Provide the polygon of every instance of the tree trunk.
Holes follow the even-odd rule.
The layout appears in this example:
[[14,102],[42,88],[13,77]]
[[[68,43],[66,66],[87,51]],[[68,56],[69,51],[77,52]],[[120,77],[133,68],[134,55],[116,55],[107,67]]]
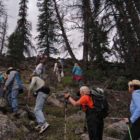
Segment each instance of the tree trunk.
[[83,15],[84,29],[84,36],[83,51],[83,60],[86,66],[88,63],[88,59],[91,49],[92,51],[91,44],[91,35],[90,31],[91,27],[91,24],[93,20],[91,9],[90,4],[90,0],[82,0],[82,11]]
[[139,46],[140,44],[140,22],[138,13],[135,6],[134,7],[134,2],[133,4],[132,0],[127,0],[129,1],[124,1],[126,5],[126,9],[132,21],[131,20],[132,24],[132,25],[136,34],[138,40]]
[[139,15],[140,13],[140,1],[138,0],[133,0],[135,4],[136,10],[137,8]]
[[78,61],[73,53],[68,40],[65,29],[64,28],[61,16],[60,17],[59,11],[57,5],[56,0],[53,0],[55,6],[55,10],[57,15],[58,20],[62,33],[62,35],[64,39],[66,47],[72,59],[76,62]]
[[3,29],[2,36],[2,40],[0,52],[1,55],[4,47],[6,34],[7,28],[7,16],[6,14],[5,21],[3,24],[2,30]]

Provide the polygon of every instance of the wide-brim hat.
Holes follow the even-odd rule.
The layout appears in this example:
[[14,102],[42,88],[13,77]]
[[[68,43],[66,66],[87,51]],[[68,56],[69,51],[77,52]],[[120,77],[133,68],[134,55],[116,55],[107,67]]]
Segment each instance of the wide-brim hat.
[[13,67],[9,67],[6,72],[6,74],[7,74],[11,73],[9,72],[15,69]]
[[130,86],[137,85],[135,86],[140,86],[140,81],[138,80],[131,80],[133,81],[129,81],[128,85]]

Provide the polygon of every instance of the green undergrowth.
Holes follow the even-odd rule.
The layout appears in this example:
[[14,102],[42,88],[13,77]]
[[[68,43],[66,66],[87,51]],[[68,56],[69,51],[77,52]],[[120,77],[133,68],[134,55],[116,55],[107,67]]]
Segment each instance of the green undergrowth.
[[[47,133],[46,131],[47,135],[47,140],[63,140],[64,138],[65,121],[65,112],[64,108],[60,108],[52,106],[46,106],[45,112],[47,113],[46,116],[47,119],[50,124],[50,129],[48,129]],[[72,121],[67,121],[66,125],[67,135],[66,133],[67,140],[80,140],[80,136],[77,135],[76,136],[74,132],[75,128],[79,125],[78,123],[80,122],[74,122],[74,120]],[[66,117],[68,117],[74,114],[75,112],[76,114],[79,109],[79,108],[72,107],[69,105],[67,109]],[[47,116],[48,114],[48,118]]]

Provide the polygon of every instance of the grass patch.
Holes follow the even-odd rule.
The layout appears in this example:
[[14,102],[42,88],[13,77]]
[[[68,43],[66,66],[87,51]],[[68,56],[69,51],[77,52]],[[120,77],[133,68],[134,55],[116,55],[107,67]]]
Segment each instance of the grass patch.
[[71,76],[65,76],[62,81],[63,86],[72,86],[73,85],[73,81]]

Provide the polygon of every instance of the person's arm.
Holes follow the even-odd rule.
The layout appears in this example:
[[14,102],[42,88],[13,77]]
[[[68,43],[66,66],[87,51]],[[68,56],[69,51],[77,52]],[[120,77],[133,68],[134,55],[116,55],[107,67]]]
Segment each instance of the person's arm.
[[80,100],[77,100],[77,101],[72,98],[69,93],[68,93],[63,96],[65,96],[65,100],[66,99],[74,106],[80,106],[81,104],[80,105]]
[[4,88],[6,89],[13,81],[15,77],[15,73],[11,72],[10,73],[8,76],[8,80],[7,78]]
[[76,67],[74,66],[72,70],[72,74],[76,73],[75,72]]
[[36,81],[35,77],[32,77],[32,79],[29,87],[28,94],[29,99],[30,98],[31,92],[33,89],[35,85]]
[[55,63],[54,66],[54,70],[52,71],[56,72],[57,67],[57,63]]
[[39,76],[41,74],[43,70],[42,71],[43,67],[41,63],[39,64],[38,64],[35,70],[35,71]]
[[[140,96],[139,95],[134,93],[132,96],[132,99],[136,107],[136,108],[133,113],[131,117],[130,118],[131,122],[134,123],[140,116]],[[140,94],[140,93],[139,92],[139,94]]]

